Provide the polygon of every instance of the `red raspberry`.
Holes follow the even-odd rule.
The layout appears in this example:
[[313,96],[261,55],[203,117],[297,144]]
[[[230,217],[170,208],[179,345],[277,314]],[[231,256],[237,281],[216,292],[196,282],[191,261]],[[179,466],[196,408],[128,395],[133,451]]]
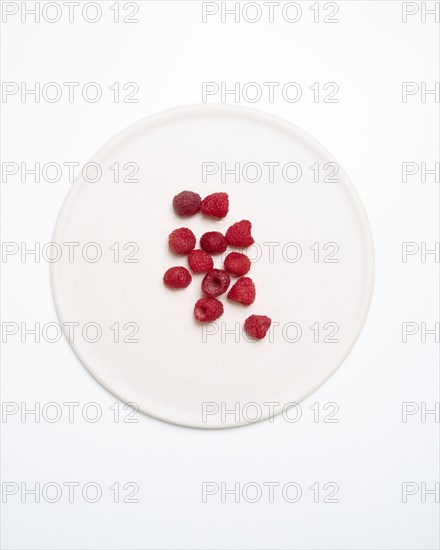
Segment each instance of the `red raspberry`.
[[196,303],[194,309],[194,315],[197,321],[202,322],[208,322],[213,321],[222,315],[224,310],[223,305],[220,301],[214,298],[200,298]]
[[188,255],[188,263],[191,270],[195,273],[201,273],[210,271],[213,267],[214,263],[212,257],[206,252],[202,250],[192,250]]
[[246,333],[251,337],[256,339],[260,339],[264,338],[271,324],[271,320],[269,317],[262,315],[252,315],[245,320],[244,326]]
[[254,302],[256,294],[255,286],[252,280],[248,277],[242,277],[233,285],[229,292],[227,296],[230,300],[240,303],[246,306],[250,305]]
[[226,233],[226,240],[229,245],[236,247],[247,247],[253,244],[254,240],[251,234],[251,229],[252,225],[250,221],[246,220],[241,221],[236,223],[229,227]]
[[176,214],[183,217],[191,216],[197,213],[200,209],[201,199],[200,195],[194,192],[190,191],[182,191],[173,198],[173,207]]
[[168,287],[177,289],[180,288],[185,288],[192,282],[192,277],[188,270],[184,267],[179,266],[177,267],[173,267],[167,270],[164,275],[163,280]]
[[251,264],[250,260],[246,255],[236,252],[230,252],[226,257],[224,263],[225,270],[229,273],[233,275],[241,277],[246,274],[250,270]]
[[230,282],[230,276],[226,271],[217,269],[213,269],[207,273],[204,278],[201,286],[203,293],[209,297],[216,297],[222,294],[226,291],[229,286]]
[[218,192],[207,196],[201,203],[200,209],[203,214],[217,218],[224,218],[227,214],[229,209],[229,205],[228,194],[223,192]]
[[211,254],[219,254],[224,252],[227,247],[227,243],[225,237],[219,232],[214,231],[203,234],[200,240],[200,245],[203,250]]
[[196,243],[196,239],[193,233],[190,229],[186,228],[180,228],[173,231],[169,236],[169,247],[174,253],[182,255],[186,254],[194,248]]

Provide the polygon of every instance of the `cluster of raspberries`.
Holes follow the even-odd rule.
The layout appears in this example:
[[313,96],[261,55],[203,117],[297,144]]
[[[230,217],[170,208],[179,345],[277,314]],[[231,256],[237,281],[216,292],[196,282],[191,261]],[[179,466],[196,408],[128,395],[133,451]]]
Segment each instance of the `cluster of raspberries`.
[[[247,255],[237,252],[229,252],[224,261],[224,269],[215,269],[212,255],[222,254],[228,247],[247,248],[255,242],[251,234],[251,222],[243,219],[229,227],[225,235],[217,231],[204,233],[200,239],[200,249],[195,249],[196,237],[190,229],[184,228],[175,229],[168,237],[169,249],[177,255],[187,255],[188,265],[193,273],[205,273],[201,286],[204,296],[197,301],[194,308],[195,319],[201,323],[214,321],[224,313],[223,303],[217,298],[228,290],[231,282],[231,276],[238,277],[226,296],[230,300],[249,307],[255,300],[256,292],[254,283],[251,278],[244,276],[250,271],[251,263]],[[191,191],[183,191],[173,198],[173,207],[176,214],[181,217],[189,217],[199,212],[217,219],[225,218],[229,209],[229,201],[227,193],[221,192],[211,194],[202,200],[199,194]],[[163,280],[166,286],[175,289],[185,288],[192,282],[192,276],[186,267],[176,266],[166,270]],[[251,315],[244,323],[245,332],[251,337],[257,339],[264,338],[271,324],[271,319],[263,315]]]

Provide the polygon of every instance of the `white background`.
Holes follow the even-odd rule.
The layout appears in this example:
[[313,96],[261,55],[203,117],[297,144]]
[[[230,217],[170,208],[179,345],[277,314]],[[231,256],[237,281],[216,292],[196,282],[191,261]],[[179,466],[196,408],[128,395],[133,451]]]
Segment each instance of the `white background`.
[[[86,103],[79,94],[71,104],[65,96],[56,103],[3,95],[2,162],[86,162],[99,147],[121,129],[144,116],[177,105],[201,102],[202,82],[299,82],[304,92],[300,102],[288,103],[279,93],[271,104],[266,97],[251,105],[284,117],[311,133],[332,152],[351,177],[362,198],[372,226],[376,255],[376,286],[370,313],[361,337],[345,363],[327,383],[301,404],[303,416],[296,424],[277,419],[238,429],[207,431],[180,428],[137,414],[138,423],[128,423],[114,420],[114,399],[81,366],[65,339],[55,344],[10,338],[2,349],[2,400],[25,407],[52,402],[98,403],[103,413],[97,424],[85,421],[78,410],[71,424],[65,413],[57,423],[2,415],[2,483],[72,482],[99,482],[104,494],[98,503],[84,502],[79,492],[70,504],[65,493],[58,503],[21,501],[22,494],[11,495],[2,506],[2,547],[9,549],[271,548],[344,549],[433,549],[438,547],[438,505],[431,493],[423,503],[421,490],[402,503],[402,483],[409,482],[432,489],[438,481],[437,425],[434,415],[415,414],[402,423],[402,402],[411,402],[433,408],[438,401],[437,348],[433,334],[422,343],[420,332],[402,344],[402,322],[426,323],[430,329],[438,319],[437,272],[434,256],[415,255],[402,262],[402,242],[426,243],[431,249],[438,238],[438,181],[430,174],[424,184],[418,174],[402,182],[402,162],[426,163],[431,169],[438,155],[438,96],[415,94],[402,102],[402,82],[426,83],[431,90],[438,79],[438,25],[431,14],[422,23],[421,4],[414,4],[419,11],[402,23],[402,2],[338,2],[337,24],[314,23],[309,2],[301,2],[302,15],[295,24],[284,21],[279,8],[270,24],[266,13],[256,24],[213,16],[202,22],[202,2],[139,2],[138,24],[113,23],[112,2],[101,2],[102,18],[94,24],[84,22],[79,11],[70,24],[66,7],[58,23],[20,21],[20,12],[2,24],[2,80],[9,82],[99,82],[104,94],[98,103]],[[50,242],[57,214],[70,185],[67,176],[56,183],[25,181],[17,175],[2,181],[2,241],[22,243]],[[49,263],[14,258],[3,259],[2,322],[56,322],[49,280]],[[266,491],[256,504],[214,494],[202,503],[202,482],[236,484],[296,481],[303,490],[298,503],[288,503],[279,490],[270,504]],[[315,103],[308,87],[314,83],[337,82],[339,103]],[[116,103],[109,88],[114,82],[139,84],[138,103]],[[338,503],[314,502],[311,484],[333,482],[339,485]],[[115,503],[109,485],[131,482],[138,484],[137,503]],[[315,422],[311,405],[337,402],[339,423]]]

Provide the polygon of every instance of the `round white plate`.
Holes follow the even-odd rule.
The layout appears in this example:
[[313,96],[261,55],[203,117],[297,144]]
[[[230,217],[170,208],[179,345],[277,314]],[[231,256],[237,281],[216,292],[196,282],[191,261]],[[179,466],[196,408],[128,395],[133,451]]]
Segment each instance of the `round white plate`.
[[[320,386],[343,362],[360,333],[369,307],[373,284],[374,262],[372,240],[366,215],[352,183],[333,157],[316,141],[290,123],[265,112],[229,105],[199,105],[176,108],[144,119],[118,134],[93,157],[85,176],[80,174],[67,196],[56,225],[54,240],[63,247],[62,259],[52,264],[52,283],[57,310],[62,323],[78,323],[71,344],[83,363],[99,382],[125,402],[134,403],[142,411],[160,419],[187,426],[210,428],[231,427],[262,419],[303,398]],[[244,218],[252,221],[256,244],[247,251],[253,262],[250,274],[257,287],[257,300],[248,308],[230,302],[223,296],[225,313],[217,322],[204,327],[193,320],[193,305],[200,296],[201,275],[195,275],[189,288],[176,292],[163,287],[163,272],[172,265],[186,265],[186,259],[173,256],[167,248],[167,235],[176,227],[189,226],[199,238],[203,232],[213,230],[225,231],[229,225]],[[199,215],[188,219],[177,218],[171,207],[172,197],[183,189],[195,190],[204,196],[216,191],[226,191],[230,198],[230,212],[224,220],[214,222]],[[264,340],[250,343],[242,331],[243,321],[251,314],[269,315],[274,324]],[[96,165],[103,171],[98,181],[90,182],[96,174]],[[221,257],[216,257],[216,267],[221,267]],[[93,262],[98,250],[102,256]]]

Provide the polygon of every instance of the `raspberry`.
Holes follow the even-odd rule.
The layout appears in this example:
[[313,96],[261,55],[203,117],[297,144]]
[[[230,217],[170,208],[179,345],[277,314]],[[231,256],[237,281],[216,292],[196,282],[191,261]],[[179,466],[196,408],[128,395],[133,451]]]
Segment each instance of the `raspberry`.
[[220,301],[214,298],[200,298],[196,303],[194,309],[194,315],[197,321],[202,322],[208,322],[213,321],[222,315],[224,310],[223,305]]
[[182,191],[173,198],[173,207],[176,214],[183,217],[191,216],[197,213],[200,209],[201,199],[200,195],[194,192],[190,191]]
[[194,248],[196,243],[196,239],[193,233],[190,229],[186,228],[180,228],[173,231],[169,236],[169,247],[174,253],[182,255],[186,254]]
[[200,240],[200,245],[203,250],[211,254],[219,254],[224,252],[227,247],[227,243],[225,237],[219,232],[214,231],[203,234]]
[[163,280],[168,287],[176,289],[185,288],[191,283],[192,277],[188,270],[184,267],[179,266],[173,267],[167,270],[164,275]]
[[229,202],[227,193],[222,192],[218,192],[207,196],[201,203],[200,209],[203,214],[217,218],[223,218],[227,215],[229,208]]
[[201,273],[210,271],[213,267],[214,263],[212,257],[206,252],[202,250],[192,250],[188,255],[188,263],[191,270],[195,273]]
[[240,303],[247,306],[253,303],[256,295],[255,286],[252,280],[248,277],[242,277],[233,285],[229,292],[227,296],[230,300]]
[[252,315],[245,320],[244,327],[247,334],[251,337],[256,339],[260,339],[264,338],[271,324],[271,320],[269,317],[262,315]]
[[230,252],[226,257],[224,263],[225,270],[229,273],[233,275],[241,277],[246,274],[250,270],[251,264],[250,260],[246,255],[236,252]]
[[250,221],[246,220],[241,221],[236,223],[229,227],[226,233],[226,240],[229,245],[236,247],[247,247],[253,244],[254,240],[251,234],[251,229],[252,225]]
[[230,282],[230,276],[226,271],[217,269],[213,269],[207,273],[204,278],[201,286],[203,293],[209,297],[216,297],[222,294],[226,291],[229,286]]

